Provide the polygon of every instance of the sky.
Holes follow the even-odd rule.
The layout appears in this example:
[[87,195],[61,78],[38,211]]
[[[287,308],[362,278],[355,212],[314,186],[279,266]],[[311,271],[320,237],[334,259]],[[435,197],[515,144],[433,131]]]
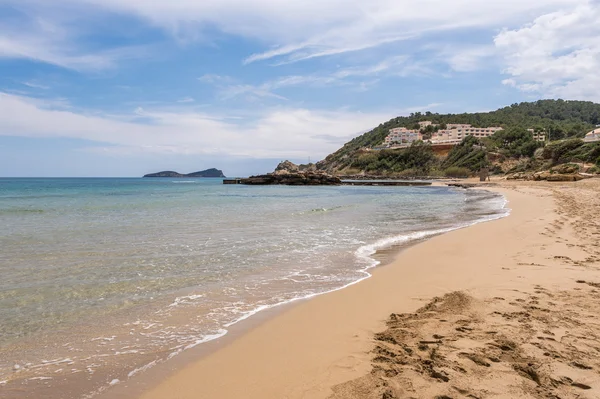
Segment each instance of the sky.
[[0,0],[0,176],[139,176],[164,169],[187,173],[216,166],[230,176],[243,176],[271,171],[283,159],[299,162],[318,161],[354,137],[396,116],[427,110],[440,113],[488,111],[518,102],[549,98],[600,101],[600,1],[575,0],[418,0]]

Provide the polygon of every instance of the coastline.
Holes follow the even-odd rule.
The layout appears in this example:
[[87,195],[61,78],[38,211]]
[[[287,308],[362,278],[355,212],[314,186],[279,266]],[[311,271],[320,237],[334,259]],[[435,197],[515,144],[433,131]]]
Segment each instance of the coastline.
[[[476,224],[485,223],[506,217],[510,214],[510,209],[506,207],[506,197],[497,194],[496,199],[502,201],[502,208],[478,219],[465,222],[449,227],[435,228],[431,230],[419,230],[409,233],[402,233],[381,239],[370,244],[365,244],[356,249],[355,256],[364,259],[368,265],[362,270],[363,276],[342,286],[326,291],[295,298],[253,311],[244,315],[232,323],[226,325],[227,331],[180,352],[173,358],[169,357],[168,361],[154,361],[135,370],[136,378],[132,379],[120,380],[114,384],[104,384],[88,397],[113,398],[126,398],[138,396],[156,386],[156,381],[164,379],[189,366],[198,360],[216,352],[225,347],[255,328],[289,310],[315,298],[344,290],[371,278],[374,270],[391,264],[402,251],[435,237],[450,232],[467,228]],[[448,187],[442,182],[433,182],[432,187]],[[456,188],[461,191],[465,188]]]
[[[73,335],[83,342],[90,342],[89,355],[74,345],[62,350],[62,343],[55,344],[55,336],[47,335],[52,343],[47,355],[37,352],[40,360],[32,359],[28,362],[19,356],[17,361],[1,364],[6,369],[14,366],[23,368],[12,374],[19,376],[20,380],[0,382],[0,391],[10,396],[27,398],[42,396],[59,398],[70,397],[94,397],[105,394],[112,398],[123,388],[134,385],[143,390],[141,381],[150,381],[151,385],[171,374],[173,369],[180,369],[208,353],[227,344],[253,327],[296,304],[305,301],[308,297],[303,295],[280,303],[275,306],[262,306],[249,312],[238,314],[239,325],[227,324],[228,337],[221,333],[206,337],[199,337],[181,350],[182,346],[165,345],[157,350],[144,350],[143,337],[153,335],[146,330],[158,325],[154,330],[161,330],[160,320],[153,319],[145,323],[136,322],[140,330],[140,339],[131,327],[131,317],[116,323],[126,329],[118,335],[113,328],[105,334],[82,321],[81,325],[85,327]],[[431,193],[461,191],[448,197],[460,198],[448,212],[458,218],[439,216],[447,223],[431,224],[427,218],[425,223],[406,229],[402,218],[396,219],[394,214],[370,223],[381,233],[380,227],[386,231],[385,238],[362,241],[360,248],[352,248],[355,258],[365,258],[357,264],[361,273],[356,273],[355,277],[362,279],[370,277],[370,270],[380,262],[388,262],[399,251],[437,233],[441,234],[449,229],[462,228],[475,221],[456,213],[451,209],[465,209],[465,215],[477,214],[477,220],[498,216],[490,210],[503,206],[503,197],[499,195],[488,203],[489,193],[466,193],[462,190],[437,187],[423,193],[427,198]],[[197,291],[179,291],[176,298],[167,300],[164,304],[170,307],[179,303],[180,296],[183,300],[205,293]],[[183,328],[190,318],[198,317],[199,313],[195,308],[179,315],[179,321]],[[311,211],[308,217],[321,217],[321,210],[336,210],[336,206],[329,208],[318,208]],[[63,343],[71,342],[70,331],[58,331]],[[116,336],[132,337],[134,345],[122,343]],[[343,282],[352,285],[357,283],[357,279],[348,279]],[[439,203],[431,202],[430,208],[441,208]],[[309,297],[324,294],[332,290],[317,293],[309,293]],[[121,397],[131,397],[136,395],[130,391]],[[108,326],[114,319],[107,318],[103,321]],[[350,239],[355,241],[362,236],[350,235]],[[259,315],[247,318],[260,310]],[[414,193],[420,202],[420,193]],[[333,290],[344,289],[334,285]],[[387,228],[379,224],[387,222]],[[144,320],[139,316],[132,320]],[[90,367],[83,369],[80,364]],[[199,338],[209,338],[201,342]],[[340,232],[343,237],[348,233]],[[393,220],[400,220],[394,223],[389,222]]]
[[[548,248],[575,258],[579,255],[577,249],[556,243],[540,233],[558,219],[558,211],[551,191],[559,186],[504,183],[502,187],[490,189],[506,195],[514,212],[510,217],[446,233],[406,249],[390,264],[374,269],[370,278],[352,286],[296,304],[259,323],[213,351],[183,367],[145,391],[139,398],[235,397],[256,398],[325,398],[332,394],[332,387],[368,373],[371,368],[373,334],[383,330],[389,313],[414,311],[432,298],[457,290],[463,290],[476,297],[487,297],[516,290],[531,290],[534,283],[574,285],[577,278],[589,278],[590,269],[579,270],[566,281],[560,259],[566,255],[556,253],[556,266],[551,274],[542,266],[519,266],[529,258],[546,258]],[[452,272],[448,273],[448,265],[452,265]],[[562,186],[569,188],[576,186],[567,184]]]

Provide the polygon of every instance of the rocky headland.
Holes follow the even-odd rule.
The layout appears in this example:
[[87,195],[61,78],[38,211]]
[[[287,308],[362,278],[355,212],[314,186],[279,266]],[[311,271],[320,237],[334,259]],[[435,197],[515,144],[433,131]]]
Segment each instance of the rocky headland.
[[595,174],[591,173],[582,172],[582,168],[578,165],[574,164],[563,164],[549,169],[549,170],[535,172],[529,171],[508,174],[506,178],[508,180],[547,181],[554,182],[577,181],[597,176]]
[[339,178],[322,171],[318,171],[313,167],[301,167],[289,161],[284,161],[278,165],[274,172],[263,175],[252,176],[240,180],[240,184],[255,185],[339,185],[342,183]]

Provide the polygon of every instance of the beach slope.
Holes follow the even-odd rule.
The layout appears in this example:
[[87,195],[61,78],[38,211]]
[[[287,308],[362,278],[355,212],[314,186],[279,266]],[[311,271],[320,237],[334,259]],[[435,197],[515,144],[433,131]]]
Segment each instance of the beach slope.
[[509,217],[444,234],[406,249],[390,264],[375,269],[372,277],[350,287],[300,303],[261,323],[220,348],[187,365],[142,394],[142,399],[189,398],[428,398],[438,397],[585,398],[600,397],[600,332],[600,250],[597,245],[600,238],[600,179],[574,183],[504,183],[493,189],[506,195],[512,212]]

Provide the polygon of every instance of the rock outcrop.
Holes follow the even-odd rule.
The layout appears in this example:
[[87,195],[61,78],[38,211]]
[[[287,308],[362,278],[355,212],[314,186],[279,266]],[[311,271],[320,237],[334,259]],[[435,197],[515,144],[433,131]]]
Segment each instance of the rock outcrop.
[[298,166],[289,161],[284,161],[279,164],[273,173],[263,175],[253,176],[240,180],[241,184],[254,185],[337,185],[341,184],[341,180],[337,177],[328,174],[324,172],[306,170],[302,172]]
[[578,181],[587,178],[592,177],[591,175],[576,173],[553,173],[549,171],[544,171],[535,173],[527,172],[520,172],[509,175],[505,178],[508,180],[517,180],[546,181],[557,182]]
[[278,165],[273,173],[276,174],[296,173],[300,171],[300,170],[299,166],[295,164],[288,160],[287,160],[278,164]]

